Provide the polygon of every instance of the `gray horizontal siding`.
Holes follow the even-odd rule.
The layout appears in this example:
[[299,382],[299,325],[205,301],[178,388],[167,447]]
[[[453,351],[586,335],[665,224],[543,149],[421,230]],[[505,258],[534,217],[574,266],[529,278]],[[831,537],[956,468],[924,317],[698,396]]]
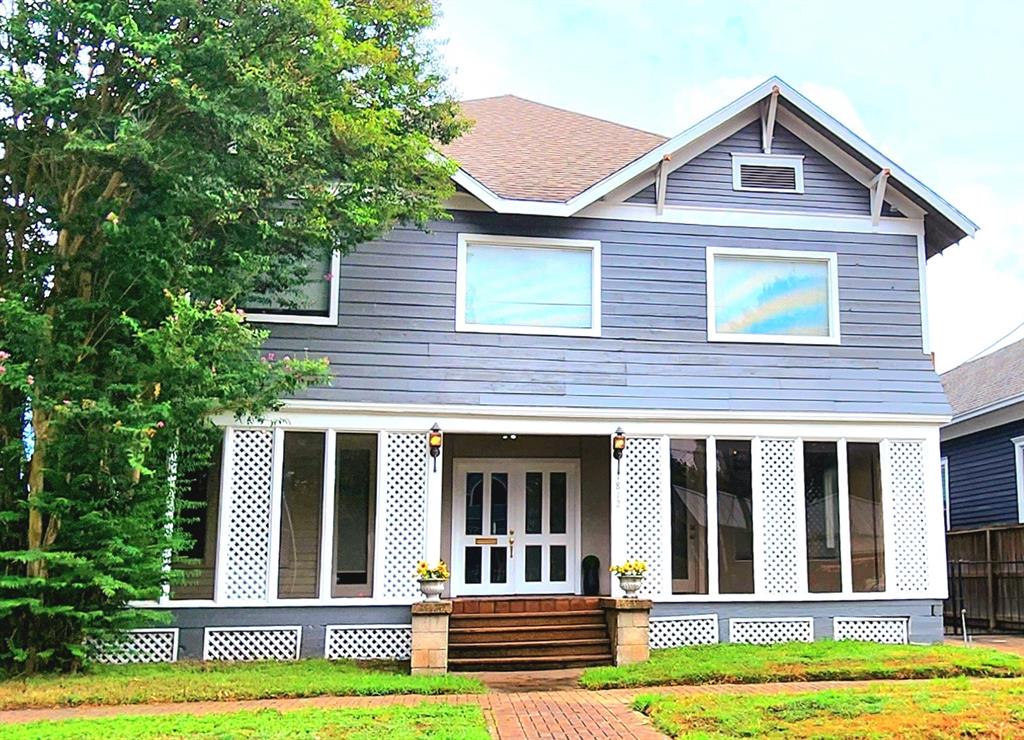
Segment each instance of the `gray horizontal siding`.
[[[268,350],[330,357],[333,385],[304,391],[303,397],[336,401],[515,405],[732,411],[947,412],[941,386],[921,348],[916,241],[908,236],[689,226],[590,219],[555,219],[457,211],[454,222],[432,223],[429,234],[405,227],[346,256],[341,264],[339,326],[273,325]],[[456,241],[459,232],[597,239],[602,243],[602,336],[594,338],[455,332]],[[705,247],[720,246],[837,251],[839,264],[842,346],[709,343],[706,338]]]
[[[666,204],[699,207],[737,207],[755,209],[809,211],[858,214],[870,213],[868,190],[825,157],[780,125],[776,125],[772,149],[772,154],[803,155],[804,193],[768,193],[733,190],[732,153],[762,153],[760,121],[755,121],[723,141],[694,158],[669,175],[666,186]],[[654,203],[655,196],[653,184],[633,196],[626,202],[641,203]]]
[[1024,419],[947,441],[941,443],[942,455],[948,458],[950,508],[950,524],[953,529],[1018,522],[1018,511],[1013,438],[1024,435]]

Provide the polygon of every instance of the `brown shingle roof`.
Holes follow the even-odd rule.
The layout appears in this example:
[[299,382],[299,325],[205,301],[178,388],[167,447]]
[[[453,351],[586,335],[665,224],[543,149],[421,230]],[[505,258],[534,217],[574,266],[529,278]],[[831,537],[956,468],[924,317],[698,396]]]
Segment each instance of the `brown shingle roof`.
[[1012,398],[1024,395],[1024,341],[1019,341],[985,356],[963,364],[943,374],[941,380],[953,411],[954,417]]
[[463,115],[476,123],[465,135],[443,148],[443,154],[458,162],[465,171],[493,192],[504,198],[556,202],[564,202],[623,167],[665,141],[665,137],[596,118],[530,101],[514,96],[507,95],[461,102]]

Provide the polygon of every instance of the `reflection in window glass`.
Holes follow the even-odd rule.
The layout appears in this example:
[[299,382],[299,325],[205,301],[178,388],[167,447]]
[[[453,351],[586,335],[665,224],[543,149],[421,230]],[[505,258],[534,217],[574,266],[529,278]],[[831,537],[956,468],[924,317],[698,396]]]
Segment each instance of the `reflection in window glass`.
[[505,583],[507,579],[507,547],[490,547],[490,583]]
[[466,484],[465,531],[466,535],[482,535],[482,529],[484,482],[483,473],[467,473]]
[[751,441],[738,441],[718,440],[717,445],[717,494],[719,549],[719,589],[721,593],[754,593],[754,566],[753,541]]
[[481,583],[482,571],[482,548],[478,546],[466,546],[465,551],[464,576],[465,583],[470,584],[477,584]]
[[318,596],[321,507],[323,494],[325,434],[321,432],[285,432],[283,456],[278,591],[278,598],[313,598]]
[[707,495],[706,440],[672,439],[671,444],[671,525],[673,593],[708,594],[707,567]]
[[854,592],[884,592],[885,586],[884,537],[879,445],[875,443],[851,443],[847,444],[852,587]]
[[490,535],[501,535],[506,534],[507,530],[508,477],[508,473],[492,473],[491,479],[490,506]]
[[543,511],[543,474],[538,472],[526,472],[526,498],[525,531],[529,534],[537,534],[541,532]]
[[335,580],[332,589],[332,596],[370,596],[372,589],[372,573],[376,492],[376,470],[377,436],[373,434],[356,434],[338,433],[336,439],[334,566]]
[[528,582],[537,582],[541,581],[542,556],[542,546],[538,545],[529,545],[525,547],[525,580]]
[[299,316],[326,316],[330,314],[331,281],[339,278],[331,274],[332,264],[332,257],[328,255],[311,259],[305,271],[305,277],[299,286],[289,291],[280,293],[263,293],[251,296],[243,302],[245,310],[252,313],[281,314]]
[[566,581],[566,547],[563,545],[553,545],[549,547],[550,561],[550,581],[555,582],[561,582]]
[[185,500],[198,506],[185,508],[181,512],[182,527],[192,540],[191,547],[180,554],[181,562],[175,564],[186,573],[186,582],[172,585],[171,599],[200,599],[209,600],[214,598],[214,579],[216,560],[218,515],[219,511],[222,455],[222,448],[219,443],[210,460],[210,468],[190,473]]
[[840,523],[837,444],[833,442],[804,442],[803,449],[808,587],[810,592],[838,592],[842,590]]
[[554,472],[550,475],[549,532],[553,534],[564,534],[566,530],[566,505],[567,475],[562,472]]

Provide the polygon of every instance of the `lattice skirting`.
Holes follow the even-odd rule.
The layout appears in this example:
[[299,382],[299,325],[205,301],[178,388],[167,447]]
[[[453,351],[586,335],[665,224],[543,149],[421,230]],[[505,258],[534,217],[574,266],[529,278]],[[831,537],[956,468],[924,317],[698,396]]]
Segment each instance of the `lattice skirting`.
[[412,634],[411,623],[402,625],[328,625],[326,629],[325,650],[325,659],[403,660],[411,658]]
[[906,644],[909,640],[909,618],[866,618],[834,617],[833,622],[834,640],[851,640],[895,644]]
[[301,626],[275,626],[273,627],[206,627],[204,634],[204,660],[246,661],[259,660],[296,660],[299,656],[301,637]]
[[716,644],[719,640],[718,615],[709,615],[654,617],[650,619],[649,636],[649,644],[652,649],[668,648],[687,645],[710,644]]
[[134,629],[127,633],[124,640],[116,643],[100,644],[92,643],[93,658],[97,663],[116,664],[173,662],[177,661],[179,632],[177,628]]
[[730,619],[730,641],[735,643],[766,644],[785,642],[814,642],[813,618],[740,618]]

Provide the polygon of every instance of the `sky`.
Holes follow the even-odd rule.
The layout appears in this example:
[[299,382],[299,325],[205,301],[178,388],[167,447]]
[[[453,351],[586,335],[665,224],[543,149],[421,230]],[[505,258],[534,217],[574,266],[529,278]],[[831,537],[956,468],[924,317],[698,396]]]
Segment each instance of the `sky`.
[[979,354],[1024,337],[1024,93],[1020,30],[1024,23],[1024,3],[989,0],[909,2],[796,2],[579,0],[439,0],[440,19],[431,34],[454,91],[464,100],[508,93],[672,136],[776,74],[945,198],[979,225],[981,231],[928,262],[929,318],[937,369],[943,372]]

